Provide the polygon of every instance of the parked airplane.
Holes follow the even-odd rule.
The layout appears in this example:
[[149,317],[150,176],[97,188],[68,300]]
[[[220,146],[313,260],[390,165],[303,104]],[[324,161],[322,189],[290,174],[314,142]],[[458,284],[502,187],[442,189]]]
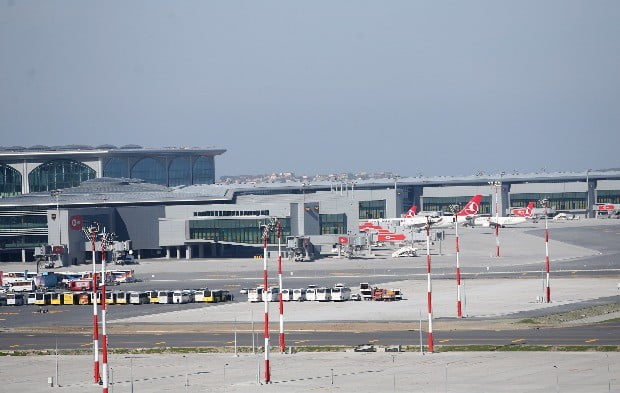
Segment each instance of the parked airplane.
[[[386,229],[382,227],[386,225],[397,227],[415,227],[420,228],[430,223],[431,227],[436,228],[444,228],[449,227],[454,224],[455,216],[451,215],[445,216],[423,216],[415,215],[417,208],[414,204],[404,217],[396,218],[372,219],[363,223],[358,227],[362,231],[367,231],[373,229],[378,231]],[[458,223],[463,223],[467,222],[468,218],[472,217],[478,214],[479,207],[483,197],[481,194],[475,194],[472,198],[456,215],[456,219]]]
[[528,218],[532,217],[532,215],[535,204],[534,202],[529,202],[526,208],[515,208],[511,210],[511,214],[514,216],[524,217]]
[[514,216],[502,217],[489,216],[485,217],[477,217],[473,219],[473,225],[476,226],[485,226],[485,227],[498,225],[501,227],[512,225],[517,225],[526,222],[528,219],[533,217],[534,202],[529,202],[527,208],[520,208],[512,209],[511,212]]

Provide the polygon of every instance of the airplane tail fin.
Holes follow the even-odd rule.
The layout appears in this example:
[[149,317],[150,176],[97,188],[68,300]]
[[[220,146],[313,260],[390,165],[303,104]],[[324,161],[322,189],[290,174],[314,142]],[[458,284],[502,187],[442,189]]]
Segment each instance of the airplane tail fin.
[[415,205],[413,205],[406,213],[404,216],[404,217],[409,218],[413,217],[416,215],[417,211],[417,206]]
[[476,215],[478,214],[479,206],[482,200],[483,196],[483,195],[479,194],[475,194],[472,198],[463,208],[462,210],[457,213],[457,216],[471,216]]
[[525,212],[525,217],[532,217],[534,205],[535,205],[535,202],[529,202]]

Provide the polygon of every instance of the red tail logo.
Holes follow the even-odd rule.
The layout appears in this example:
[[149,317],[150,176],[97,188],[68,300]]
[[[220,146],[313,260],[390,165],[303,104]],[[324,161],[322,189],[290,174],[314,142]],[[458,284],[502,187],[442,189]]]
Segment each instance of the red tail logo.
[[481,194],[477,194],[472,197],[472,198],[465,206],[461,211],[456,214],[459,216],[469,216],[478,214],[479,206],[483,196]]
[[512,213],[516,216],[525,217],[531,217],[533,212],[533,210],[535,203],[533,202],[529,202],[527,207],[524,209],[521,208],[517,209],[513,209]]
[[415,216],[417,212],[417,206],[415,205],[413,205],[406,213],[404,216],[406,218],[410,218]]

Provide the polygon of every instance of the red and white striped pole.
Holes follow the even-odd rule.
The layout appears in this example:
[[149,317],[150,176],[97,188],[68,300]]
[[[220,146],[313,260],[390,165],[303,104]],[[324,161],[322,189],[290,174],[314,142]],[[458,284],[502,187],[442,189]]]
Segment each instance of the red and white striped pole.
[[[106,295],[106,245],[109,234],[105,233],[105,227],[101,237],[101,297],[102,331],[102,372],[103,376],[102,380],[103,388],[103,393],[108,393],[108,386],[109,382],[108,377],[107,341],[106,320],[106,301],[105,303]],[[93,302],[97,303],[96,295]]]
[[494,183],[495,187],[495,203],[496,223],[495,227],[496,243],[496,257],[500,257],[500,251],[499,230],[499,208],[498,191],[498,187],[501,186],[501,182],[496,182]]
[[[279,296],[279,313],[280,321],[279,344],[281,353],[285,353],[285,347],[284,324],[284,315],[283,296],[282,292],[283,288],[282,277],[282,263],[281,240],[281,224],[278,219],[277,226],[278,248],[278,267],[279,289],[280,287]],[[291,294],[288,295],[291,296]]]
[[268,256],[267,245],[269,233],[269,229],[268,225],[265,225],[263,233],[264,263],[263,285],[264,303],[264,341],[265,369],[264,373],[265,383],[270,383],[270,365],[269,360],[270,348],[269,325],[269,299],[267,297],[268,282],[267,261]]
[[460,248],[459,244],[458,225],[458,220],[455,212],[454,218],[455,222],[455,236],[456,258],[456,272],[457,294],[457,317],[462,318],[461,292],[461,276],[459,258]]
[[548,246],[549,238],[548,223],[547,210],[547,206],[548,200],[544,198],[543,202],[544,206],[545,224],[545,247],[546,255],[545,259],[546,271],[546,302],[549,303],[551,302],[550,287],[550,269],[549,250]]
[[432,295],[431,272],[431,267],[430,244],[430,217],[427,217],[427,223],[426,227],[427,237],[426,241],[427,255],[427,291],[428,325],[428,351],[433,353],[434,349],[433,335],[432,324]]
[[99,370],[99,347],[98,318],[98,311],[96,299],[97,291],[96,268],[96,249],[95,245],[97,232],[93,227],[90,232],[91,243],[93,264],[92,283],[92,296],[95,301],[93,301],[93,340],[94,362],[94,383],[97,384],[100,382],[101,378]]

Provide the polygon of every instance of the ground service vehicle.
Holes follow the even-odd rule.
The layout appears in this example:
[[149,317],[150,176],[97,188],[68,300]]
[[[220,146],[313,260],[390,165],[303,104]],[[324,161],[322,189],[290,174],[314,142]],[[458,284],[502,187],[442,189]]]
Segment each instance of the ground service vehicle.
[[117,292],[116,293],[116,304],[128,304],[129,300],[129,292],[119,291]]
[[73,291],[91,291],[92,289],[92,279],[86,279],[82,280],[73,280],[69,282],[69,289]]
[[370,285],[369,283],[360,283],[360,287],[359,289],[362,300],[372,300],[373,298],[373,289]]
[[83,305],[87,305],[92,304],[91,299],[92,301],[92,297],[90,293],[84,292],[82,292],[78,294],[78,304]]
[[159,291],[158,294],[158,303],[161,304],[171,304],[173,301],[173,292],[171,291]]
[[16,292],[25,292],[34,291],[36,288],[35,284],[33,280],[16,280],[9,284],[9,291]]
[[305,301],[306,299],[306,289],[302,288],[297,288],[299,289],[293,289],[293,293],[292,298],[293,301]]
[[158,303],[159,301],[158,295],[158,291],[152,290],[147,290],[146,293],[149,298],[149,302],[152,304]]
[[263,291],[263,301],[267,301],[272,302],[279,301],[279,288],[277,287],[270,287],[266,290],[268,291]]
[[78,294],[71,292],[64,292],[63,295],[63,304],[66,305],[74,305],[78,304]]
[[51,301],[51,293],[45,292],[36,292],[35,295],[35,305],[43,306],[45,305],[49,305]]
[[106,292],[106,301],[105,299],[106,304],[115,304],[117,298],[116,293],[112,292]]
[[7,293],[6,296],[6,304],[9,305],[20,306],[24,304],[24,295],[21,293]]
[[56,292],[52,292],[51,295],[50,304],[53,305],[62,305],[62,293]]
[[334,301],[345,301],[350,300],[351,296],[351,292],[350,288],[346,287],[342,284],[336,284],[336,286],[335,287],[331,289],[331,300]]
[[257,288],[253,288],[249,289],[248,296],[248,301],[251,302],[259,302],[263,301],[263,290],[262,286]]
[[289,301],[293,300],[293,289],[292,289],[284,288],[286,289],[282,289],[281,293],[283,302],[284,301]]
[[331,288],[321,287],[316,290],[316,300],[319,301],[323,302],[327,301],[331,301]]
[[173,300],[172,302],[176,304],[182,304],[189,303],[189,293],[179,290],[177,290],[173,292]]
[[149,294],[148,296],[146,292],[130,292],[129,297],[129,303],[132,304],[147,304],[150,302],[149,299]]
[[316,293],[317,289],[315,285],[309,285],[307,289],[306,290],[306,300],[311,301],[316,301],[317,299],[317,297]]

